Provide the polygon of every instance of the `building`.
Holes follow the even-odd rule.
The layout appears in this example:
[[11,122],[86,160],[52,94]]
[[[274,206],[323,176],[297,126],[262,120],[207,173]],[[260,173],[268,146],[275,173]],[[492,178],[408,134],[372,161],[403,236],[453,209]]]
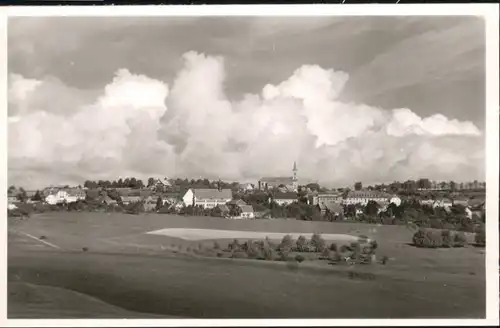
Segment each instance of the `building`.
[[234,199],[230,201],[225,204],[229,206],[234,206],[247,205],[247,203],[241,199]]
[[402,202],[401,197],[400,199],[397,195],[393,195],[390,199],[389,201],[390,205],[391,203],[399,207],[400,206]]
[[284,193],[278,192],[280,193],[275,193],[272,198],[273,201],[279,205],[283,206],[284,205],[288,205],[298,201],[296,192],[288,192]]
[[339,203],[335,202],[322,202],[318,204],[318,206],[320,210],[322,215],[326,214],[327,211],[331,213],[335,216],[339,216],[339,215],[343,214],[344,211],[342,206]]
[[66,202],[69,203],[75,202],[86,199],[86,193],[84,190],[76,188],[69,188],[71,189],[66,189]]
[[255,216],[253,208],[251,205],[238,205],[241,211],[240,218],[251,219],[255,218]]
[[250,192],[254,190],[255,188],[254,184],[248,183],[241,183],[243,184],[239,184],[238,189],[243,192]]
[[185,206],[201,206],[204,208],[213,208],[219,205],[224,205],[229,202],[232,198],[232,193],[231,189],[188,189],[182,198],[182,200]]
[[289,191],[297,192],[298,188],[298,184],[297,171],[298,173],[296,162],[294,164],[292,171],[294,176],[290,177],[267,177],[261,178],[258,182],[258,190],[264,190],[280,188],[285,188]]
[[342,203],[343,198],[341,193],[318,193],[312,196],[312,205],[318,205],[322,203]]
[[362,190],[357,191],[349,191],[346,196],[343,200],[343,205],[353,205],[358,204],[363,206],[367,205],[369,201],[374,201],[380,204],[387,204],[391,198],[390,196],[384,193],[376,191]]
[[469,200],[467,197],[460,195],[456,195],[458,196],[453,197],[452,201],[453,205],[457,205],[468,206]]
[[438,207],[444,208],[448,208],[454,205],[451,199],[445,198],[439,198],[441,199],[436,199],[433,204],[434,209],[435,208]]
[[45,198],[45,202],[51,205],[54,205],[64,203],[68,197],[68,195],[67,191],[63,189],[58,189],[60,190],[51,190],[47,196]]
[[163,205],[176,203],[179,199],[179,193],[161,193],[160,196],[162,200]]
[[172,185],[167,177],[166,177],[162,179],[156,179],[156,180],[150,187],[149,185],[150,190],[157,191],[164,191],[169,188],[173,186]]

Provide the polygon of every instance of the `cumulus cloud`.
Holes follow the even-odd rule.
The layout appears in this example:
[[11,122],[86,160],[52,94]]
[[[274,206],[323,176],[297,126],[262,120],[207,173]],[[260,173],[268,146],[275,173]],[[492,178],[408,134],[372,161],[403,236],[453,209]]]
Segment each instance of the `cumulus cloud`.
[[226,96],[224,58],[189,52],[183,55],[184,64],[171,85],[124,69],[117,70],[113,80],[100,92],[91,92],[72,89],[56,79],[33,80],[12,73],[9,82],[9,183],[37,186],[53,183],[81,183],[86,179],[114,179],[120,176],[134,175],[144,179],[152,175],[218,178],[234,180],[254,180],[264,175],[290,175],[293,162],[297,160],[300,178],[331,184],[349,184],[356,180],[371,182],[401,180],[426,176],[433,179],[481,179],[484,175],[484,139],[481,131],[470,122],[463,122],[438,114],[422,118],[409,109],[380,109],[367,104],[345,103],[338,99],[350,76],[346,73],[309,64],[300,67],[286,80],[276,85],[264,85],[260,94],[248,94],[239,101],[230,101]]

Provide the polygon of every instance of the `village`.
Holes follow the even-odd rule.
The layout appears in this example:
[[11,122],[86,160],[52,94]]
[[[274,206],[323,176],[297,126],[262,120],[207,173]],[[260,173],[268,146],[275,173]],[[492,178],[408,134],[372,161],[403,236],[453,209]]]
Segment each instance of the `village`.
[[[264,219],[295,218],[305,220],[332,221],[353,220],[374,223],[395,224],[397,217],[424,226],[434,226],[438,222],[438,229],[445,223],[436,221],[433,217],[461,226],[470,226],[464,230],[473,232],[474,222],[485,221],[485,184],[477,181],[468,183],[438,182],[423,179],[401,183],[363,187],[361,182],[357,182],[351,187],[335,189],[325,189],[317,183],[299,184],[297,165],[294,163],[291,177],[263,177],[256,183],[230,183],[205,179],[192,180],[149,178],[146,187],[141,181],[134,178],[111,183],[103,181],[96,182],[88,181],[83,186],[73,187],[66,186],[56,187],[48,187],[38,191],[18,189],[13,186],[8,189],[8,209],[15,215],[19,215],[19,209],[36,209],[44,205],[46,210],[55,209],[86,210],[89,204],[95,210],[115,211],[120,210],[133,214],[147,212],[224,217],[234,219]],[[409,208],[420,210],[421,214],[410,214]],[[427,220],[421,217],[427,215]]]

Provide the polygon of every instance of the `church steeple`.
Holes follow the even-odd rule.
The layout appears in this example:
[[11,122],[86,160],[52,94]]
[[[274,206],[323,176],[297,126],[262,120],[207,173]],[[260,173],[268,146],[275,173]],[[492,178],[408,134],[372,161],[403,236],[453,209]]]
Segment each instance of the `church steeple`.
[[297,172],[298,171],[297,168],[296,162],[294,160],[293,171],[293,186],[295,193],[298,189]]
[[296,181],[297,179],[297,170],[298,172],[296,163],[294,160],[293,171],[293,180]]

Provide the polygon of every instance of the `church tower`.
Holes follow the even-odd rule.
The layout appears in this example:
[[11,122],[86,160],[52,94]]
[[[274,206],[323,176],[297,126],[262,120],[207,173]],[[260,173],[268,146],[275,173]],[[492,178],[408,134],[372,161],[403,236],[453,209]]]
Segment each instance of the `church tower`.
[[294,160],[293,171],[293,186],[295,191],[299,190],[298,189],[298,185],[297,172],[297,170],[298,172],[296,163]]

